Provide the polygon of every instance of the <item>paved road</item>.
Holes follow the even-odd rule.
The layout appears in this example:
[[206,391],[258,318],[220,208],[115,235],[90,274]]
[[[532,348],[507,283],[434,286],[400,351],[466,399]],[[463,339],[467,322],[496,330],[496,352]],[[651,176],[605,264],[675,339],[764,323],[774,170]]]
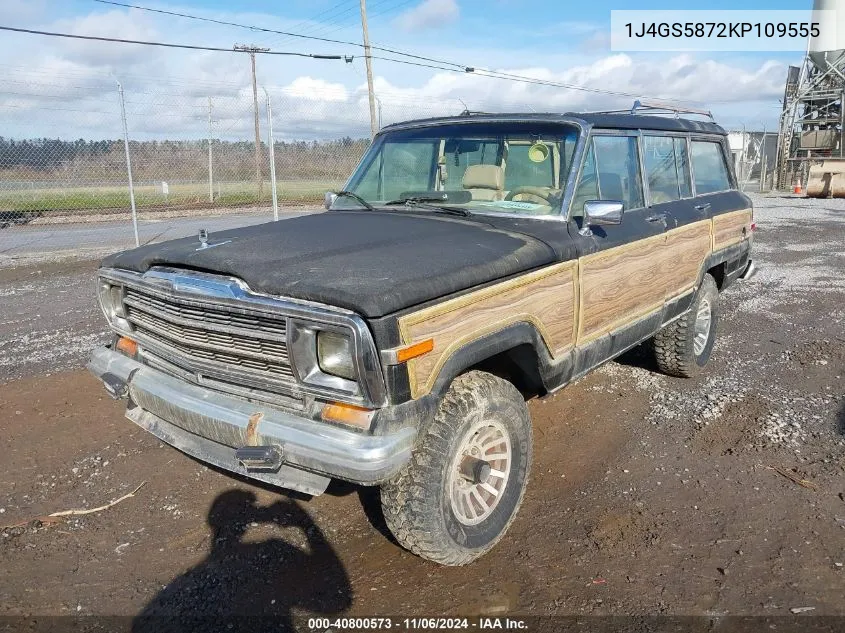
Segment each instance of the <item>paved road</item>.
[[[23,260],[48,260],[66,256],[75,252],[81,255],[98,255],[134,246],[134,237],[131,222],[128,217],[117,220],[79,224],[30,225],[8,227],[0,230],[0,267],[17,263]],[[196,234],[201,227],[213,232],[270,221],[273,216],[268,209],[266,213],[254,213],[219,216],[198,216],[139,221],[139,237],[142,244],[151,242],[164,241]],[[286,219],[300,215],[309,209],[301,212],[286,212],[281,216]]]

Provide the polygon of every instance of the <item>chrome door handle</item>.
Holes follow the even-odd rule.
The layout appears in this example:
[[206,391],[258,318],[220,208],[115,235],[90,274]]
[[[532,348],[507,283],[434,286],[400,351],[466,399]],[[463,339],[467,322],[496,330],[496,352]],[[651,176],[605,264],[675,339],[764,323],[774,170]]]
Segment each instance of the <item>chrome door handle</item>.
[[657,222],[661,222],[665,223],[666,221],[666,215],[664,214],[659,214],[646,218],[646,221],[652,223]]
[[703,203],[705,204],[695,205],[694,209],[701,211],[706,211],[710,209],[711,207],[711,203]]

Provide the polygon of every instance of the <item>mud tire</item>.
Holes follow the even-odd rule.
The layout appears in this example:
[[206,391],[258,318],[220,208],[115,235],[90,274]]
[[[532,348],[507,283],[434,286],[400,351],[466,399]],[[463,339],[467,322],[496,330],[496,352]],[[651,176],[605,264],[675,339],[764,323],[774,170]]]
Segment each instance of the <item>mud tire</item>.
[[[532,456],[532,427],[526,403],[520,392],[510,383],[489,373],[471,370],[455,379],[443,399],[436,414],[421,436],[409,462],[396,476],[381,488],[381,501],[386,524],[399,543],[414,554],[443,565],[456,566],[467,564],[489,551],[505,533],[513,521],[521,504],[527,484]],[[508,477],[499,499],[489,516],[476,525],[467,525],[458,518],[453,507],[451,489],[452,468],[459,451],[476,426],[483,421],[494,421],[505,430],[510,441],[510,455]]]

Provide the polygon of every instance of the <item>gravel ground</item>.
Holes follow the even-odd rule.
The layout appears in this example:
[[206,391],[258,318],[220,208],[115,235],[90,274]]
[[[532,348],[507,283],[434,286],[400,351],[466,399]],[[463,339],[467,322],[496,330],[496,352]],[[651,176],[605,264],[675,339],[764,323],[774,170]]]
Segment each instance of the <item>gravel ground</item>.
[[[523,509],[508,534],[488,556],[465,568],[441,568],[402,551],[386,534],[374,490],[334,484],[327,495],[312,499],[286,495],[209,469],[154,440],[122,418],[122,405],[109,400],[95,380],[80,369],[88,349],[105,334],[92,296],[94,265],[82,263],[0,271],[0,425],[4,459],[0,465],[0,525],[5,525],[0,540],[0,615],[273,615],[280,631],[304,615],[693,615],[719,618],[729,615],[787,616],[800,611],[804,629],[814,622],[808,615],[844,616],[845,531],[845,201],[755,196],[757,277],[722,294],[718,342],[706,373],[690,381],[657,374],[644,345],[551,397],[529,403],[535,426],[535,462]],[[135,496],[110,509],[54,523],[42,517],[57,510],[98,506],[129,492],[146,480]],[[135,619],[134,630],[144,630],[149,621]]]

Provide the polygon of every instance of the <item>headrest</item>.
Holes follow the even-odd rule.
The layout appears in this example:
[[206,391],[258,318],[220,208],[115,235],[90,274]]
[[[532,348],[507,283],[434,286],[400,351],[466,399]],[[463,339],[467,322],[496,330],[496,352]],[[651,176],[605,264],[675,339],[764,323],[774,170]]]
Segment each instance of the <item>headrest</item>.
[[599,172],[599,179],[602,199],[609,200],[624,201],[626,198],[621,177],[617,173],[611,172]]
[[483,189],[504,190],[504,173],[502,168],[496,165],[471,165],[466,168],[462,181],[462,185],[464,189]]

